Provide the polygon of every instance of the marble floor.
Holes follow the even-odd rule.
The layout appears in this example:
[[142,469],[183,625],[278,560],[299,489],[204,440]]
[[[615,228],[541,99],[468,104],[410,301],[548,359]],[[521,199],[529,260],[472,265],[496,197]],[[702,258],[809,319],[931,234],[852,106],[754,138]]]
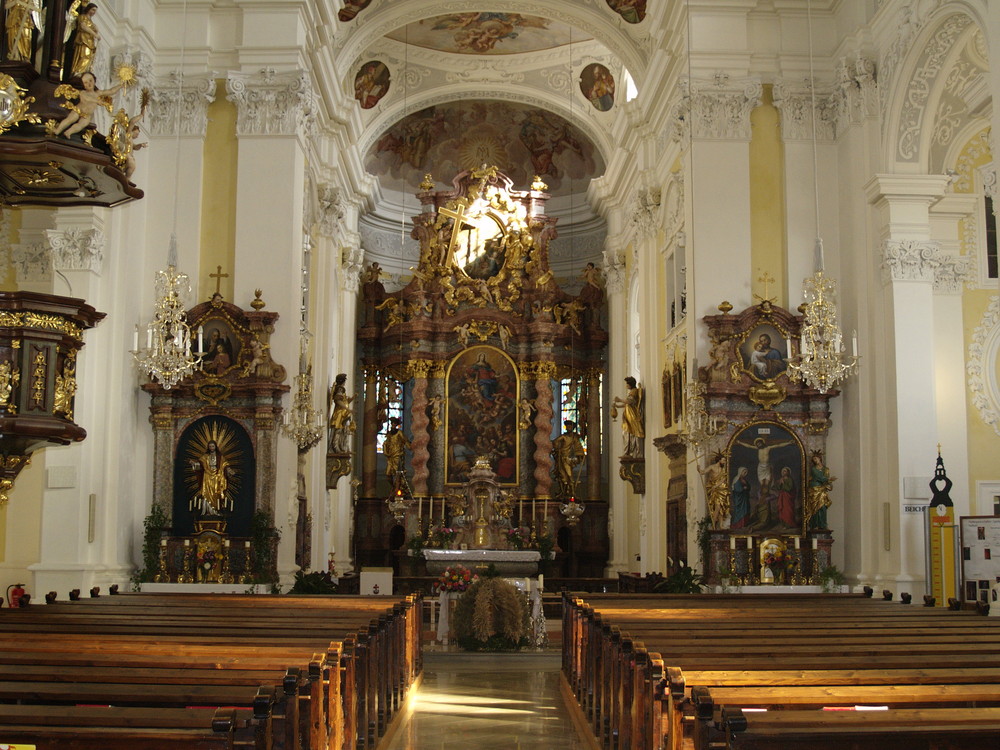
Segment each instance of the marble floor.
[[411,698],[408,714],[379,750],[437,750],[441,748],[462,748],[466,750],[527,750],[532,749],[565,750],[589,747],[589,743],[578,737],[568,708],[560,691],[560,653],[554,652],[511,654],[474,654],[425,651],[423,679]]

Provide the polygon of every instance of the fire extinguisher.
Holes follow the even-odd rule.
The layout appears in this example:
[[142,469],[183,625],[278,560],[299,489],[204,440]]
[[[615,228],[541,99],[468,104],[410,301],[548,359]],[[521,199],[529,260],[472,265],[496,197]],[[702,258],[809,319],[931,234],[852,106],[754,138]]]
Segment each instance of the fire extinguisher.
[[18,608],[20,605],[20,600],[25,594],[24,584],[19,583],[8,586],[7,595],[10,608]]

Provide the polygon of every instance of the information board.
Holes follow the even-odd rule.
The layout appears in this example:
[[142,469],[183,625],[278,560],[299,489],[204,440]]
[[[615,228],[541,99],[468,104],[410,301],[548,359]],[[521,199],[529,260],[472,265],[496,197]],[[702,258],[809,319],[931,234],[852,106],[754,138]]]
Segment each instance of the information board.
[[1000,517],[990,516],[969,516],[960,518],[962,573],[962,596],[965,601],[978,601],[989,602],[990,589],[1000,580]]

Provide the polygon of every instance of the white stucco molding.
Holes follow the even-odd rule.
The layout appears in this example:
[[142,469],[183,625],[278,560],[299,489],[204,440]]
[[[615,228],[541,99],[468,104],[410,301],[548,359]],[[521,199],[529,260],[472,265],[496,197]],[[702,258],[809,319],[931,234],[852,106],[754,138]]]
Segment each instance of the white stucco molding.
[[30,283],[42,283],[52,281],[53,269],[51,250],[48,243],[44,242],[23,242],[11,246],[11,260],[19,284]]
[[150,110],[149,116],[145,120],[146,126],[151,136],[170,136],[179,135],[204,137],[207,131],[208,119],[208,107],[216,99],[216,81],[213,73],[200,76],[182,76],[178,70],[169,75],[157,80],[151,93]]
[[732,79],[726,73],[719,73],[711,80],[680,81],[680,87],[690,92],[674,108],[672,114],[675,123],[674,132],[675,138],[682,139],[689,129],[695,138],[711,140],[751,140],[750,112],[761,102],[762,88],[760,80],[755,78]]
[[661,214],[661,189],[657,186],[650,187],[640,187],[636,189],[633,209],[631,211],[631,220],[635,224],[637,233],[640,238],[647,238],[655,234],[658,226]]
[[360,276],[364,267],[365,255],[364,251],[359,244],[353,246],[343,247],[341,253],[341,278],[344,291],[351,293],[356,293],[359,288],[359,284]]
[[316,223],[320,233],[329,237],[335,236],[338,226],[345,216],[348,205],[342,190],[336,186],[322,185],[317,189],[315,212]]
[[603,252],[603,271],[606,282],[606,287],[608,294],[617,294],[624,291],[626,279],[626,260],[623,252],[617,249],[607,248]]
[[983,315],[979,325],[975,328],[968,352],[966,369],[968,377],[968,386],[971,393],[973,403],[984,422],[1000,436],[1000,384],[997,379],[997,374],[1000,369],[1000,296],[991,296],[989,304]]
[[64,230],[56,229],[44,231],[51,250],[53,268],[58,271],[89,271],[96,274],[101,274],[106,239],[102,231],[96,228],[84,229],[72,227]]
[[229,72],[226,79],[227,99],[237,106],[237,132],[238,136],[251,135],[308,135],[314,130],[318,108],[316,96],[304,70],[297,70],[279,73],[274,68],[264,68],[256,73]]
[[881,250],[883,277],[884,283],[899,282],[924,282],[933,284],[935,292],[946,294],[960,294],[965,283],[970,279],[972,272],[972,259],[968,257],[944,252],[937,241],[899,240],[888,239],[883,241]]
[[[813,110],[813,95],[806,80],[803,84],[777,83],[773,89],[773,104],[781,113],[780,123],[782,136],[785,141],[811,141],[813,137],[813,124],[811,114]],[[815,135],[818,140],[830,142],[834,137],[834,110],[829,91],[816,92],[815,101],[816,118]]]

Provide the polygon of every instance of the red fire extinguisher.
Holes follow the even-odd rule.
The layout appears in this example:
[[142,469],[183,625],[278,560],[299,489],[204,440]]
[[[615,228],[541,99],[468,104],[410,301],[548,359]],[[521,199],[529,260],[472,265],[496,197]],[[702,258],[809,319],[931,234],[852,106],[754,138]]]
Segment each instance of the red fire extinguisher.
[[18,583],[8,587],[7,592],[7,596],[10,608],[18,608],[20,605],[20,600],[25,594],[24,584]]

